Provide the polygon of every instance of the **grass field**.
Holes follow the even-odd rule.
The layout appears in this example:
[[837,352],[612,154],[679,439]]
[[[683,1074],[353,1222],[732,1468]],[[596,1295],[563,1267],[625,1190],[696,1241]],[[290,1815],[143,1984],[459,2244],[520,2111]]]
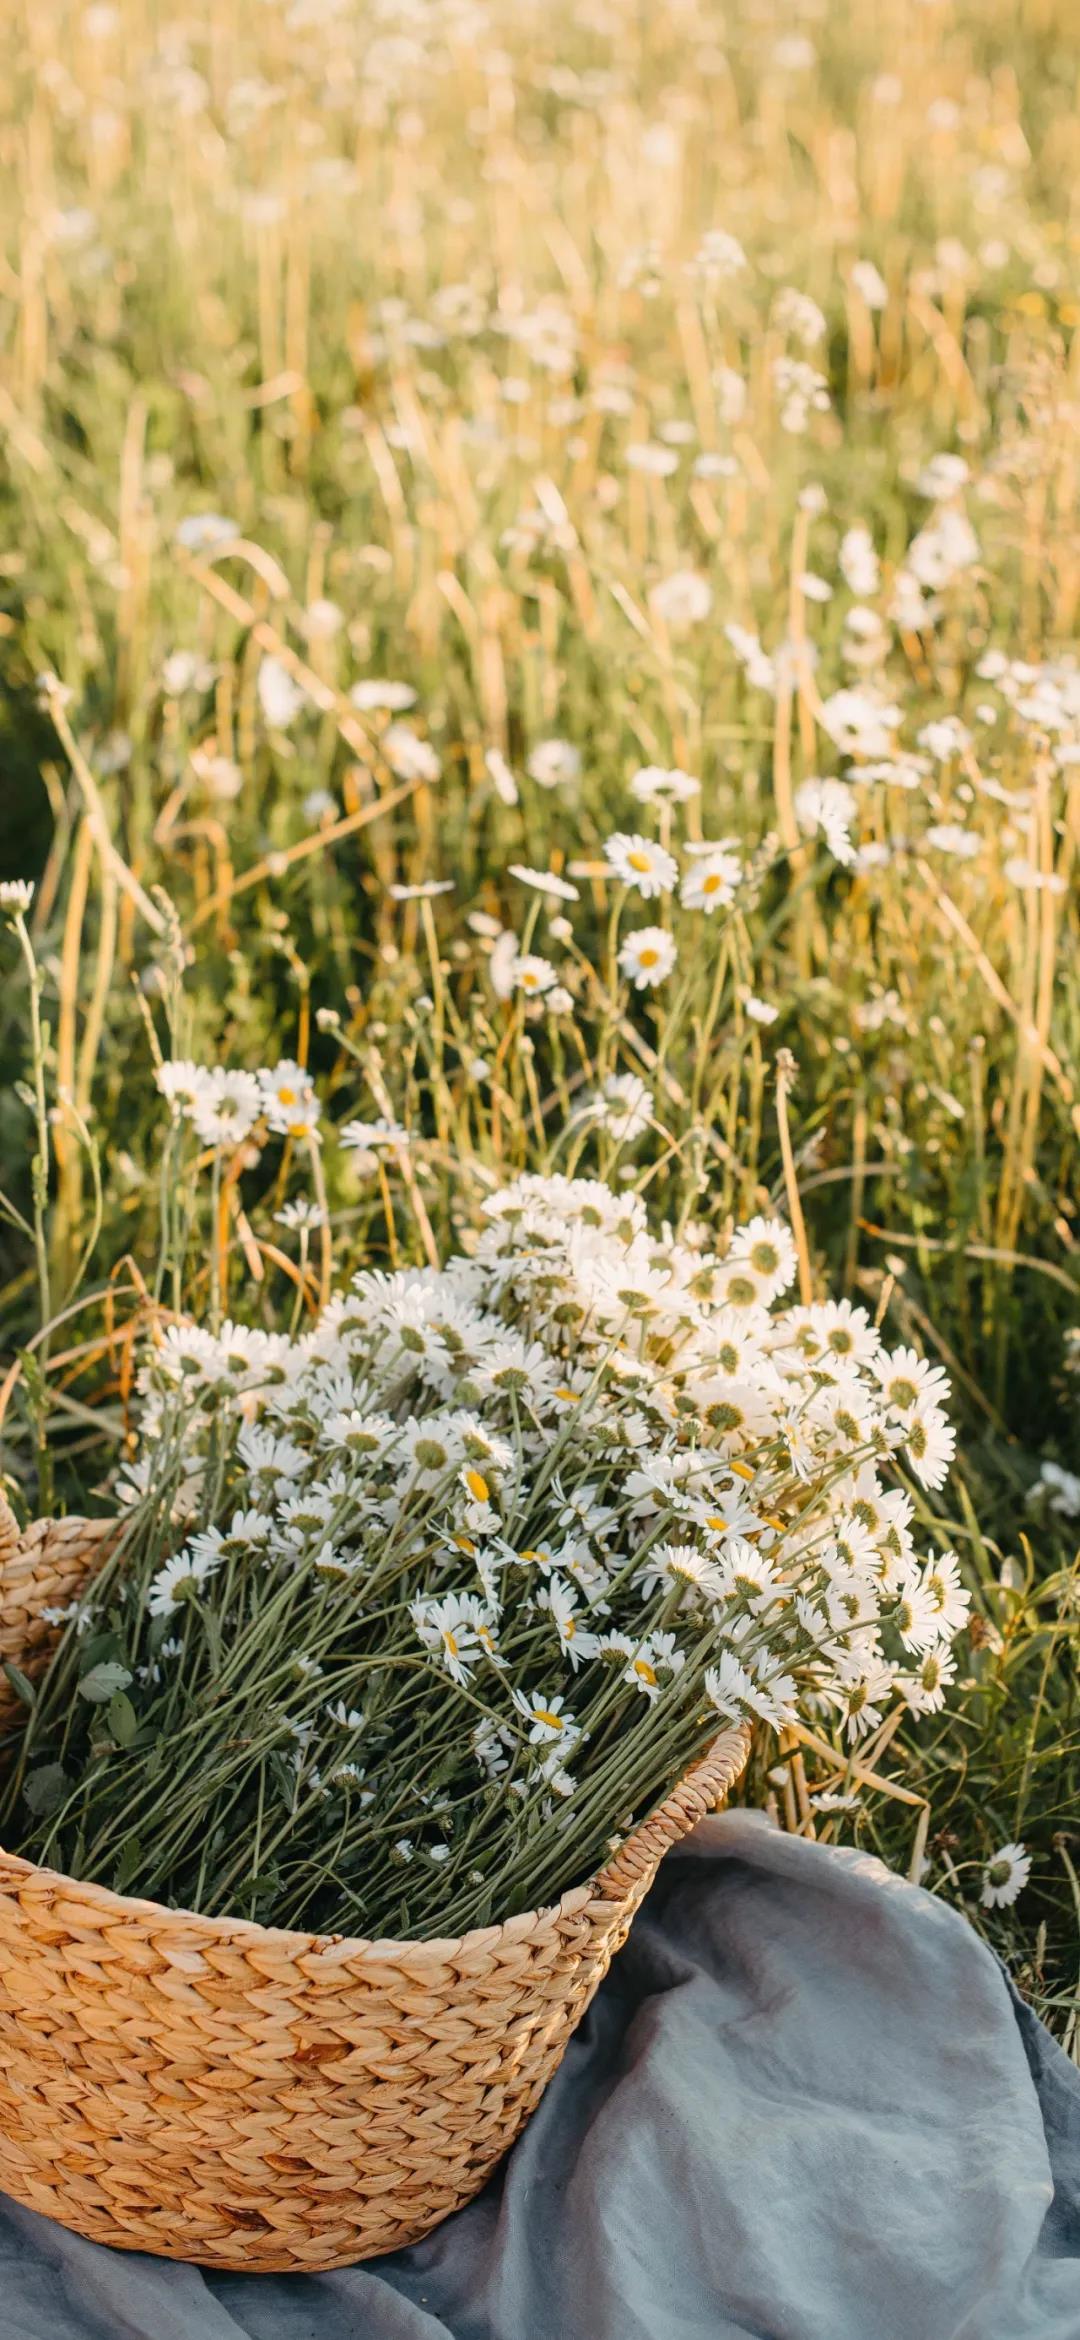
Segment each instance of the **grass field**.
[[[493,1181],[520,1167],[593,1170],[644,1190],[660,1218],[723,1225],[797,1192],[814,1290],[854,1302],[951,1374],[959,1458],[941,1492],[918,1498],[925,1539],[957,1550],[975,1605],[958,1684],[935,1716],[894,1715],[860,1747],[762,1747],[753,1784],[787,1824],[866,1844],[967,1910],[1080,2057],[1080,1569],[1078,848],[1079,836],[1080,115],[1069,0],[632,6],[632,0],[217,0],[173,16],[148,0],[70,7],[13,4],[0,31],[0,875],[34,877],[49,1158],[34,1195],[27,966],[7,934],[0,1016],[4,1471],[32,1511],[46,1443],[57,1499],[76,1507],[99,1489],[128,1428],[133,1338],[155,1305],[162,1125],[153,1050],[250,1069],[288,1056],[313,1069],[330,1118],[401,1125],[359,1155],[325,1140],[326,1226],[278,1215],[309,1178],[302,1143],[235,1167],[190,1233],[187,1303],[270,1324],[311,1314],[331,1273],[441,1252]],[[643,896],[604,853],[614,832],[676,855],[682,882]],[[1031,1882],[1009,1907],[980,1907],[983,1863],[1009,1839],[1032,1854]]]

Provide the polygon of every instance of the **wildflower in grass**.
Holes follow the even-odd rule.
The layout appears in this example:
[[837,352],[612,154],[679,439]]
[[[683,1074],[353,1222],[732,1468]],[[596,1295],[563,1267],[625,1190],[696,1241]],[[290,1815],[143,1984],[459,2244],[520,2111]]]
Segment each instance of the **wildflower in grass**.
[[809,349],[822,339],[826,331],[826,318],[816,302],[795,287],[785,287],[777,296],[773,310],[773,321],[777,329],[799,342],[802,347]]
[[380,748],[395,776],[403,780],[434,784],[440,777],[442,769],[440,759],[428,741],[423,739],[405,723],[390,723],[381,735]]
[[637,834],[616,833],[604,842],[604,854],[614,874],[626,885],[633,888],[647,901],[672,890],[678,875],[678,865],[673,855],[658,844]]
[[312,1138],[318,1133],[319,1107],[314,1085],[308,1073],[293,1060],[282,1060],[274,1069],[258,1076],[262,1094],[263,1110],[270,1128],[275,1132]]
[[940,1609],[931,1592],[918,1578],[911,1576],[901,1590],[892,1620],[906,1650],[924,1651],[933,1647],[940,1638]]
[[860,522],[848,529],[842,538],[839,555],[840,568],[845,581],[853,593],[868,598],[878,592],[880,585],[880,566],[869,529]]
[[186,517],[177,526],[174,533],[174,542],[184,550],[197,554],[214,551],[241,534],[233,521],[218,513],[208,512]]
[[744,997],[742,1003],[747,1016],[752,1022],[767,1028],[777,1020],[780,1012],[776,1006],[751,994]]
[[888,301],[888,289],[884,279],[873,261],[866,259],[859,259],[851,266],[850,279],[853,288],[868,308],[875,311],[884,309]]
[[950,1639],[966,1626],[971,1606],[971,1598],[961,1580],[957,1555],[950,1551],[937,1558],[927,1560],[923,1567],[922,1586],[937,1621],[938,1637]]
[[765,1306],[791,1285],[797,1266],[797,1251],[790,1231],[781,1220],[757,1215],[735,1232],[727,1256],[732,1268],[749,1268],[757,1281],[760,1300]]
[[837,1708],[845,1735],[851,1743],[856,1744],[880,1726],[895,1689],[893,1670],[875,1653],[863,1661],[856,1652],[850,1661],[840,1660],[841,1684],[831,1700]]
[[742,866],[735,852],[731,850],[733,840],[723,839],[690,846],[691,865],[683,877],[680,889],[680,900],[684,908],[704,911],[708,916],[718,909],[730,907],[743,874]]
[[570,786],[581,774],[581,758],[579,750],[565,739],[552,738],[538,744],[531,752],[527,760],[526,770],[536,784],[549,790]]
[[700,793],[700,782],[679,768],[650,765],[637,768],[629,783],[630,792],[636,801],[644,804],[656,802],[678,804],[686,803]]
[[191,1060],[167,1060],[156,1068],[155,1078],[158,1090],[175,1109],[191,1108],[196,1098],[206,1089],[209,1077],[208,1069],[200,1066]]
[[922,1485],[932,1492],[944,1484],[956,1448],[956,1433],[940,1410],[928,1405],[904,1420],[904,1442],[907,1455]]
[[416,703],[417,693],[411,686],[396,680],[372,678],[355,683],[348,694],[352,703],[360,712],[405,712]]
[[565,901],[578,901],[579,889],[556,872],[533,869],[522,864],[511,864],[507,874],[549,899]]
[[361,1152],[377,1152],[380,1148],[408,1145],[411,1136],[404,1126],[385,1116],[380,1116],[372,1121],[354,1119],[343,1125],[339,1132],[340,1142],[345,1149]]
[[625,459],[628,469],[659,478],[669,477],[678,467],[678,456],[671,448],[655,443],[631,443],[625,450]]
[[[821,725],[837,749],[844,754],[869,758],[891,756],[894,746],[893,734],[902,721],[902,708],[874,689],[842,687],[823,699],[819,713]],[[841,784],[829,781],[830,788]]]
[[514,774],[501,751],[495,747],[485,750],[485,767],[492,782],[499,801],[506,806],[513,807],[520,801],[519,790]]
[[651,613],[664,624],[677,631],[689,628],[704,621],[711,611],[713,599],[712,589],[707,580],[698,573],[690,570],[680,570],[659,581],[650,591],[648,600]]
[[954,715],[935,719],[921,727],[917,735],[917,745],[937,762],[944,763],[955,757],[960,758],[973,747],[973,739],[970,729]]
[[618,956],[620,969],[638,990],[655,987],[671,972],[676,962],[677,952],[674,940],[667,931],[657,926],[649,926],[633,931],[624,938]]
[[306,705],[306,694],[290,672],[275,655],[263,655],[258,670],[257,685],[260,704],[267,723],[277,730],[286,732]]
[[922,1716],[939,1712],[944,1706],[946,1691],[955,1678],[956,1664],[952,1653],[941,1643],[926,1652],[914,1674],[904,1674],[899,1677],[899,1686],[913,1712]]
[[829,411],[830,401],[826,377],[806,362],[785,356],[774,360],[771,369],[773,382],[779,403],[779,420],[781,428],[789,434],[798,435],[806,429],[813,413]]
[[980,840],[977,834],[958,823],[939,823],[930,825],[926,832],[926,843],[937,851],[957,860],[971,860],[978,856],[980,849]]
[[1072,1518],[1080,1515],[1080,1476],[1064,1468],[1052,1460],[1046,1459],[1041,1462],[1033,1492],[1047,1492],[1048,1510],[1064,1518]]
[[234,1148],[250,1136],[264,1109],[264,1095],[258,1075],[239,1070],[212,1068],[203,1075],[188,1105],[190,1119],[203,1142],[216,1148]]
[[591,1102],[590,1109],[593,1118],[612,1139],[623,1145],[632,1144],[649,1126],[652,1109],[650,1092],[642,1079],[634,1074],[616,1074],[608,1077]]
[[933,519],[912,541],[905,556],[904,570],[920,587],[933,592],[941,592],[979,561],[980,554],[979,542],[971,525],[963,514],[950,508],[941,508]]
[[970,468],[965,458],[949,452],[940,452],[931,457],[918,474],[916,484],[919,493],[936,501],[942,501],[957,495],[970,479]]
[[919,1408],[939,1403],[948,1390],[948,1377],[943,1368],[932,1366],[913,1349],[906,1347],[889,1352],[878,1361],[875,1368],[885,1402],[892,1413],[901,1419]]
[[409,884],[396,882],[388,885],[387,892],[389,898],[399,903],[420,900],[431,900],[455,891],[455,880],[429,880]]
[[809,837],[822,836],[836,860],[849,865],[855,857],[851,833],[856,813],[854,793],[847,784],[837,779],[812,777],[803,782],[795,793],[794,808],[799,828]]
[[501,1000],[509,999],[514,988],[514,968],[520,953],[520,941],[512,929],[497,929],[488,958],[488,973],[495,996]]
[[0,880],[0,909],[8,914],[12,919],[25,915],[30,909],[34,894],[34,885],[28,881],[20,880]]
[[706,230],[689,266],[691,271],[716,286],[734,280],[748,269],[747,253],[737,238],[727,230],[717,227]]
[[193,749],[190,758],[191,768],[213,801],[222,804],[234,803],[240,795],[244,785],[243,773],[239,765],[231,758],[202,749]]
[[1057,872],[1041,870],[1026,857],[1021,855],[1009,856],[1003,865],[1003,875],[1022,891],[1030,892],[1042,891],[1059,896],[1068,893],[1068,880]]
[[528,997],[550,993],[556,982],[556,970],[549,960],[538,954],[517,954],[514,959],[512,967],[512,985]]
[[1002,1846],[985,1865],[979,1904],[987,1909],[1011,1906],[1028,1883],[1033,1860],[1022,1842],[1010,1842]]

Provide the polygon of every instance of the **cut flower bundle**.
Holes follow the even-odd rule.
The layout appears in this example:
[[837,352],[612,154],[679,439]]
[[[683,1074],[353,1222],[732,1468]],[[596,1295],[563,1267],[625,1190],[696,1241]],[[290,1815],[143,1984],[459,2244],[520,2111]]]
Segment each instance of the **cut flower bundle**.
[[778,1307],[795,1274],[795,1246],[781,1221],[756,1218],[718,1256],[698,1231],[650,1233],[643,1203],[594,1181],[525,1175],[487,1202],[482,1232],[442,1269],[360,1274],[305,1337],[173,1324],[144,1366],[141,1444],[120,1485],[126,1511],[112,1556],[67,1613],[59,1646],[8,1749],[0,1840],[57,1869],[178,1907],[348,1934],[442,1936],[544,1905],[593,1872],[726,1724],[752,1718],[780,1728],[801,1711],[859,1738],[899,1695],[917,1712],[939,1707],[955,1668],[949,1647],[968,1607],[953,1557],[916,1557],[910,1496],[889,1478],[896,1457],[930,1488],[941,1484],[953,1442],[941,1405],[945,1377],[909,1351],[887,1353],[864,1312],[845,1303]]

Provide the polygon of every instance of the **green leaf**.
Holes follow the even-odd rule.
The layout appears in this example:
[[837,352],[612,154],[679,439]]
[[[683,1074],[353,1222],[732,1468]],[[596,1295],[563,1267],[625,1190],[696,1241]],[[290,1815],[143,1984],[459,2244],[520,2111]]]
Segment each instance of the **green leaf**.
[[16,1695],[25,1706],[32,1710],[36,1703],[36,1693],[33,1685],[25,1674],[12,1661],[4,1659],[3,1664],[3,1672]]
[[24,1799],[31,1813],[37,1818],[47,1817],[59,1809],[70,1789],[72,1783],[59,1761],[40,1766],[28,1775],[23,1786]]
[[136,1875],[142,1856],[141,1841],[133,1835],[125,1841],[120,1852],[113,1875],[113,1890],[119,1893],[125,1892]]
[[109,1700],[106,1719],[111,1736],[118,1746],[127,1748],[135,1737],[138,1726],[138,1718],[134,1707],[122,1688],[117,1690]]
[[100,1660],[118,1657],[120,1646],[116,1633],[110,1628],[87,1636],[82,1642],[79,1651],[78,1667],[80,1675],[86,1675]]
[[117,1661],[102,1661],[91,1667],[78,1683],[79,1694],[94,1703],[105,1703],[111,1700],[117,1692],[126,1689],[132,1679],[131,1670]]

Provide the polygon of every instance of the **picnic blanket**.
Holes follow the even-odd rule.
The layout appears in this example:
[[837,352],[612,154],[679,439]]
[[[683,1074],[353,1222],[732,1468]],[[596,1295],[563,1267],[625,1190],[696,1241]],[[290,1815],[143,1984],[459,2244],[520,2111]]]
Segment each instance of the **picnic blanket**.
[[92,2245],[0,2198],[0,2332],[5,2340],[1080,2340],[1080,2075],[1016,1996],[996,1960],[960,1917],[868,1856],[782,1835],[756,1815],[736,1811],[705,1823],[664,1865],[653,1893],[527,2131],[481,2198],[412,2250],[322,2277],[223,2276]]

